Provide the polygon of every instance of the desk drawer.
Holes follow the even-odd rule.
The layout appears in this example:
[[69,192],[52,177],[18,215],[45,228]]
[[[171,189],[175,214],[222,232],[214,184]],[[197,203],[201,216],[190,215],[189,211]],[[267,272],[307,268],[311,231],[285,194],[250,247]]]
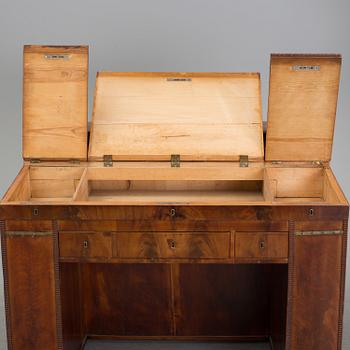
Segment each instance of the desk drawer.
[[117,233],[114,237],[114,252],[117,257],[122,258],[141,258],[145,259],[152,258],[186,258],[205,259],[228,258],[230,255],[230,232],[204,233],[196,233],[190,232],[174,233],[168,232],[146,233],[136,233],[130,232],[128,233]]
[[60,257],[66,257],[78,258],[82,257],[87,258],[112,258],[112,237],[110,233],[78,233],[59,233],[59,245]]
[[237,232],[235,238],[235,258],[246,258],[269,259],[277,259],[288,258],[288,234],[280,232],[268,232],[270,233],[261,232],[251,233],[247,232],[241,233]]

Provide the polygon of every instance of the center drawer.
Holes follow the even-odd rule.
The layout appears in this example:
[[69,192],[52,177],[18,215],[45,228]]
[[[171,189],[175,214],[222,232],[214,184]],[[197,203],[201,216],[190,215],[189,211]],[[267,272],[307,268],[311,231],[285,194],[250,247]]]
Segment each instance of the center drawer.
[[230,232],[204,232],[206,233],[186,232],[177,233],[169,232],[124,232],[114,234],[113,245],[113,252],[116,257],[123,258],[187,258],[202,259],[229,258],[230,254]]

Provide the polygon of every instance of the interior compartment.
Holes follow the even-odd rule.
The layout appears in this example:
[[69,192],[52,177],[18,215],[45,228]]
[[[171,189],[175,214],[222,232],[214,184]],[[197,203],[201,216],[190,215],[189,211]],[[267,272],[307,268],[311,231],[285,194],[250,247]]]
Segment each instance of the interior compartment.
[[88,180],[88,200],[128,200],[143,201],[147,200],[162,201],[193,201],[198,200],[207,202],[214,201],[238,200],[257,201],[263,200],[262,187],[263,181],[221,181],[209,180],[203,181],[189,180],[150,180],[146,181],[140,180]]
[[194,163],[178,168],[172,168],[165,164],[161,165],[145,165],[119,162],[115,167],[109,168],[102,167],[56,166],[25,166],[21,171],[5,196],[2,202],[40,202],[44,203],[59,202],[72,202],[105,203],[123,205],[153,205],[172,204],[195,205],[223,205],[254,204],[315,203],[319,204],[346,203],[346,200],[330,168],[310,167],[264,167],[263,164],[242,168],[234,164],[204,166],[199,163]]
[[267,168],[265,174],[265,188],[267,189],[268,195],[274,202],[287,203],[323,203],[339,203],[345,199],[330,169],[324,168],[302,168],[293,167],[289,168]]
[[4,201],[29,202],[46,202],[67,201],[72,200],[81,176],[83,174],[84,168],[78,167],[61,167],[55,166],[51,167],[31,166],[29,167],[24,167],[19,174],[7,193],[5,194]]

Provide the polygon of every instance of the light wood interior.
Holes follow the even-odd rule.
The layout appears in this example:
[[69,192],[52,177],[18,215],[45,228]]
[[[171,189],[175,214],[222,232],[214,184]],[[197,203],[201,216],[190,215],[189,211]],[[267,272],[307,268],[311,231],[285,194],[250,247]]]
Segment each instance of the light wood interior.
[[38,46],[26,45],[24,48],[23,65],[23,159],[60,159],[64,160],[75,159],[87,160],[87,131],[88,47],[84,46]]
[[238,160],[240,155],[247,155],[250,160],[264,160],[260,86],[260,77],[258,73],[128,73],[102,72],[97,74],[89,151],[89,161],[101,161],[104,155],[111,155],[114,160],[169,160],[172,154],[180,154],[182,160]]
[[78,166],[64,167],[25,166],[21,171],[3,199],[3,204],[16,202],[43,203],[57,203],[131,205],[231,205],[253,204],[260,205],[303,204],[307,203],[328,204],[347,204],[346,200],[337,183],[332,172],[329,168],[317,167],[274,167],[263,163],[249,168],[241,168],[235,164],[230,166],[220,165],[208,167],[194,163],[182,168],[173,168],[162,166],[149,166],[145,163],[138,165],[125,163],[118,168],[106,168],[99,166]]
[[268,111],[268,122],[266,142],[266,160],[289,161],[323,161],[327,162],[331,160],[332,147],[340,76],[341,56],[334,54],[325,55],[283,54],[271,55],[270,84]]
[[41,202],[45,203],[49,202],[68,202],[72,200],[78,184],[85,168],[77,167],[50,167],[24,166],[7,193],[5,194],[4,201],[27,202]]

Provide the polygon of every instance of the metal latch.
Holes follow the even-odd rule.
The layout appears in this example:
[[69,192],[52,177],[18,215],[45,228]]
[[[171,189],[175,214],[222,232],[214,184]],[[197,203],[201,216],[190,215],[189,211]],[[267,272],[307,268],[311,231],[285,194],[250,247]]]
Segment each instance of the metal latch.
[[248,167],[248,155],[240,155],[239,159],[240,165],[240,167]]
[[343,234],[343,230],[317,230],[313,231],[297,231],[296,230],[295,235],[300,236],[311,236],[330,235],[341,235]]
[[104,155],[103,158],[104,163],[104,167],[113,167],[113,162],[112,155]]
[[10,237],[33,237],[31,238],[39,237],[52,236],[52,232],[42,232],[24,231],[7,231],[9,232],[5,232],[5,236]]
[[172,154],[171,157],[171,167],[180,167],[180,155],[178,154]]

